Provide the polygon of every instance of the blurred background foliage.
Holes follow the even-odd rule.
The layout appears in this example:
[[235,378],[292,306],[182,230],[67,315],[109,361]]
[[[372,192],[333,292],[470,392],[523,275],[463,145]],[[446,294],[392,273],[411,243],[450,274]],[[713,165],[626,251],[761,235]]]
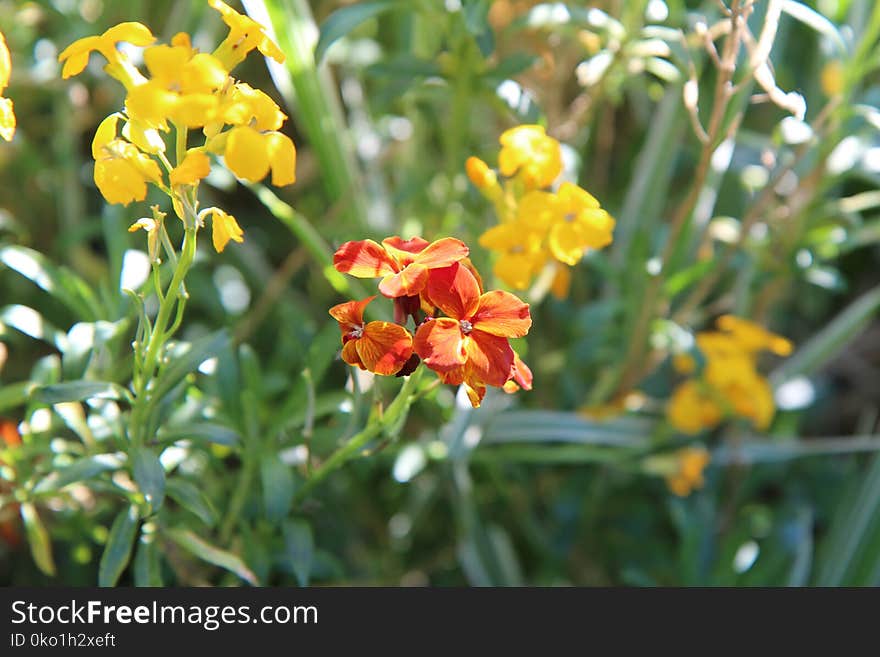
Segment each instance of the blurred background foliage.
[[[68,43],[126,20],[142,21],[165,40],[182,29],[207,50],[222,39],[223,24],[201,1],[0,0],[0,25],[12,53],[17,136],[0,148],[0,424],[0,583],[122,584],[649,585],[880,585],[880,275],[879,8],[872,0],[756,1],[747,22],[755,41],[742,47],[733,72],[716,65],[706,39],[724,45],[725,4],[672,0],[542,3],[524,0],[247,0],[247,12],[272,26],[289,61],[277,67],[251,56],[235,75],[270,94],[292,118],[284,128],[298,146],[297,184],[282,191],[243,185],[215,170],[202,199],[237,216],[247,240],[218,254],[201,249],[187,284],[190,294],[177,377],[169,383],[167,424],[155,440],[162,467],[154,492],[165,498],[159,509],[144,507],[144,478],[117,443],[125,404],[115,389],[59,389],[59,383],[84,380],[127,384],[133,309],[121,289],[143,287],[149,269],[141,236],[124,230],[161,196],[125,208],[104,204],[92,181],[91,141],[99,121],[122,104],[122,92],[93,58],[86,75],[62,82],[56,56]],[[535,372],[534,391],[492,395],[475,411],[448,388],[426,390],[406,419],[303,499],[296,495],[312,468],[361,427],[376,403],[393,395],[400,382],[353,375],[337,357],[339,332],[325,309],[361,289],[329,268],[332,252],[342,241],[395,234],[460,237],[471,245],[473,262],[488,276],[492,261],[475,239],[497,219],[463,173],[469,154],[495,163],[498,134],[519,123],[539,123],[564,144],[565,178],[588,188],[617,219],[614,244],[579,263],[564,301],[531,289],[533,330],[517,347]],[[674,496],[646,462],[692,440],[671,431],[662,416],[676,377],[666,358],[724,311],[751,318],[796,343],[792,358],[767,363],[779,410],[765,436],[733,421],[698,437],[711,453],[703,487],[685,498]],[[754,76],[759,35],[770,24],[770,90]]]

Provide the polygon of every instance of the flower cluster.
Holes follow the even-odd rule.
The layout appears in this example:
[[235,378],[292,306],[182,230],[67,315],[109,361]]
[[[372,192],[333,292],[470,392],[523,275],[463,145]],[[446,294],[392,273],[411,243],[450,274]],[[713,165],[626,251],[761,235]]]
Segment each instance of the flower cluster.
[[[525,337],[531,325],[529,306],[511,293],[498,290],[484,292],[481,277],[468,259],[469,249],[462,241],[452,238],[443,238],[431,243],[419,237],[406,240],[394,235],[379,244],[371,239],[344,243],[334,254],[334,266],[339,272],[362,278],[382,278],[377,288],[382,295],[394,301],[394,322],[364,320],[364,310],[375,296],[334,306],[329,313],[338,322],[342,335],[342,357],[347,363],[381,375],[409,375],[422,362],[438,374],[443,383],[465,385],[472,406],[479,407],[488,386],[500,387],[510,393],[522,388],[531,389],[532,373],[510,346],[509,338]],[[406,327],[411,317],[414,328],[413,333]]]
[[7,141],[11,141],[14,135],[16,124],[16,118],[13,109],[13,102],[9,99],[2,96],[2,95],[9,83],[11,72],[11,59],[4,35],[0,31],[0,137]]
[[[98,35],[77,40],[59,55],[64,79],[83,72],[93,51],[98,51],[107,61],[105,72],[126,87],[125,110],[110,115],[100,124],[92,144],[95,183],[107,201],[126,205],[146,198],[148,184],[153,184],[171,196],[176,213],[184,220],[185,206],[197,211],[196,186],[210,173],[210,155],[223,156],[226,165],[237,177],[257,183],[271,173],[272,184],[280,186],[295,183],[296,150],[292,140],[278,131],[287,117],[267,94],[229,76],[232,69],[254,49],[282,63],[285,57],[260,24],[236,12],[220,0],[208,0],[210,6],[219,12],[229,31],[225,39],[211,54],[197,51],[186,32],[174,35],[169,44],[159,44],[146,26],[136,22],[121,23]],[[219,253],[230,240],[241,242],[243,234],[234,217],[211,207],[197,214],[198,221],[212,220],[214,246]],[[122,42],[144,48],[143,59],[148,75],[144,75],[116,45]],[[204,139],[199,146],[189,145],[190,130],[201,130]],[[174,148],[169,150],[165,140],[173,127],[176,135]],[[166,150],[173,151],[174,165],[166,154]]]
[[696,343],[704,363],[697,373],[697,361],[690,354],[681,354],[673,360],[677,371],[691,376],[674,391],[667,410],[668,419],[677,430],[687,434],[695,434],[703,430],[714,428],[725,419],[736,417],[748,419],[757,429],[767,429],[775,412],[772,390],[768,381],[757,371],[757,357],[760,352],[769,351],[779,356],[787,356],[793,351],[791,342],[747,320],[725,314],[717,320],[718,331],[707,331],[696,334]]
[[563,182],[554,190],[550,189],[563,170],[560,142],[547,135],[540,125],[522,125],[505,131],[500,138],[501,148],[498,158],[498,168],[503,180],[499,181],[498,174],[479,158],[469,157],[465,165],[468,177],[484,196],[494,203],[500,223],[485,232],[479,239],[479,244],[497,253],[494,265],[494,275],[513,289],[526,289],[533,279],[551,264],[555,270],[552,291],[561,298],[567,294],[570,282],[570,267],[576,265],[587,251],[600,249],[611,243],[615,221],[591,194],[573,183]]

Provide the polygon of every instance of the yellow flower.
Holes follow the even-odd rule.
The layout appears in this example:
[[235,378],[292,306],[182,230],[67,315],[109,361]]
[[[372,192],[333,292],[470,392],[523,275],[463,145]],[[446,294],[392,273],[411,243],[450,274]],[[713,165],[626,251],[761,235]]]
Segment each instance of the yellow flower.
[[674,392],[667,406],[667,416],[671,424],[679,431],[686,434],[696,434],[706,429],[715,428],[723,417],[722,409],[706,387],[695,380],[688,380],[681,384]]
[[287,136],[277,132],[262,133],[248,126],[238,126],[228,132],[224,152],[225,161],[230,170],[238,177],[253,182],[258,182],[264,178],[271,168],[272,176],[272,183],[277,186],[292,184],[295,180],[295,169],[296,153],[294,144]]
[[212,221],[212,239],[214,248],[218,253],[222,252],[230,240],[240,243],[243,242],[243,231],[239,226],[234,216],[230,215],[218,208],[210,208],[203,212],[202,216],[211,215]]
[[746,350],[753,353],[763,350],[768,350],[779,356],[789,356],[793,350],[793,345],[788,339],[773,333],[748,320],[729,315],[725,315],[718,318],[716,323],[719,329],[726,332]]
[[491,228],[480,236],[479,244],[498,253],[493,269],[496,276],[507,285],[515,289],[524,289],[528,287],[532,279],[541,269],[548,258],[542,246],[542,234],[519,221],[500,224]]
[[197,183],[208,175],[210,171],[210,160],[202,151],[196,150],[191,150],[186,155],[183,161],[170,172],[170,183],[172,186],[183,185],[193,185]]
[[11,72],[11,59],[4,35],[0,31],[0,136],[7,141],[11,141],[15,132],[16,124],[16,118],[13,109],[13,102],[9,99],[2,97],[2,95],[9,83]]
[[769,383],[766,379],[755,372],[750,380],[744,380],[732,382],[719,389],[720,394],[731,407],[733,413],[737,416],[749,419],[758,430],[766,430],[769,426],[775,413],[775,406],[772,389]]
[[171,119],[176,124],[192,128],[201,127],[215,120],[220,103],[214,92],[226,84],[228,75],[222,63],[211,54],[197,53],[189,44],[189,37],[184,34],[177,34],[172,45],[159,45],[148,48],[144,51],[144,61],[151,76],[150,80],[130,88],[126,101],[126,107],[131,118],[152,128],[168,130],[167,120]]
[[832,60],[823,66],[820,72],[820,86],[824,94],[829,97],[833,97],[840,94],[844,91],[845,79],[845,72],[843,64],[838,60]]
[[666,476],[666,482],[671,492],[680,497],[688,496],[695,489],[701,488],[704,484],[703,472],[710,461],[710,455],[704,448],[688,447],[677,451],[674,456],[676,460],[676,471]]
[[465,167],[467,175],[471,182],[480,190],[486,190],[498,186],[498,181],[495,173],[484,161],[477,157],[471,156],[465,161]]
[[265,56],[271,58],[280,63],[285,62],[285,55],[275,43],[266,35],[264,27],[249,17],[238,13],[220,0],[209,0],[209,5],[220,13],[223,21],[229,28],[229,34],[213,54],[226,65],[228,71],[239,63],[255,48]]
[[550,290],[554,297],[560,300],[567,298],[571,284],[571,269],[559,263],[555,263],[555,272],[553,280],[551,284]]
[[550,229],[548,240],[549,247],[553,255],[560,261],[569,265],[576,265],[587,249],[600,249],[612,242],[612,232],[616,221],[607,212],[600,208],[597,200],[586,191],[574,184],[566,182],[560,186],[558,193],[557,215]]
[[82,72],[88,64],[88,60],[92,51],[99,51],[108,61],[107,73],[124,82],[132,81],[132,71],[124,65],[121,53],[116,48],[117,42],[127,42],[137,46],[145,46],[154,42],[155,38],[147,27],[137,22],[125,22],[110,28],[100,35],[82,38],[74,42],[61,52],[58,58],[58,62],[63,62],[62,77],[66,79]]
[[510,177],[518,173],[520,178],[528,189],[549,187],[562,171],[562,157],[560,143],[546,134],[544,128],[538,125],[523,125],[505,131],[500,137],[501,149],[499,156],[499,169],[504,176]]
[[142,201],[146,197],[148,181],[160,185],[162,181],[161,172],[157,163],[131,143],[116,137],[116,125],[121,115],[113,114],[106,118],[99,126],[92,144],[92,154],[95,159],[94,178],[96,185],[108,202],[126,205],[133,201]]

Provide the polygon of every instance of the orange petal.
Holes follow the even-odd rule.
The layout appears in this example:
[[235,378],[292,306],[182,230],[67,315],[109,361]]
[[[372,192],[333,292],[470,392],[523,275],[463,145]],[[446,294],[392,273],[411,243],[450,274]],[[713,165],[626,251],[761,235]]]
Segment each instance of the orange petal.
[[415,261],[429,268],[440,268],[449,266],[459,261],[468,256],[470,250],[462,241],[449,237],[435,241],[423,249],[416,257]]
[[374,278],[394,273],[398,270],[394,262],[382,247],[373,240],[362,240],[360,241],[349,241],[340,246],[334,255],[334,267],[341,273],[347,273],[355,277],[368,278]]
[[343,360],[350,365],[356,366],[362,369],[366,369],[366,367],[362,361],[357,349],[357,344],[360,340],[349,340],[343,347],[341,356]]
[[466,380],[470,383],[474,381],[498,387],[502,387],[509,378],[514,361],[514,353],[507,339],[474,329],[470,334],[465,342],[465,351],[467,356],[466,371]]
[[447,318],[440,318],[426,322],[417,329],[413,345],[416,352],[429,368],[440,373],[454,370],[461,367],[467,361],[463,346],[463,338],[458,320]]
[[329,314],[338,322],[343,333],[347,333],[353,328],[364,324],[363,316],[365,307],[376,297],[374,295],[362,300],[356,301],[351,301],[336,305],[329,309]]
[[473,386],[469,384],[465,384],[465,389],[470,402],[474,408],[479,408],[486,392],[486,386],[484,385],[476,384]]
[[473,315],[472,324],[481,331],[503,337],[522,337],[526,335],[532,323],[528,305],[512,294],[504,291],[496,290],[483,294],[479,299],[479,303],[476,311]]
[[511,371],[509,383],[513,383],[525,390],[532,390],[533,376],[532,372],[528,366],[522,360],[516,352],[514,352],[514,362]]
[[362,337],[356,341],[357,351],[362,361],[368,370],[381,375],[392,375],[398,372],[406,363],[412,354],[413,348],[413,340],[411,334],[403,327],[389,322],[375,321],[367,324]]
[[406,296],[413,296],[417,295],[424,289],[429,277],[429,268],[415,262],[404,267],[400,272],[386,276],[379,284],[379,290],[385,296],[391,298],[396,298]]
[[398,236],[393,236],[383,240],[382,245],[387,251],[403,265],[409,264],[415,257],[429,245],[428,241],[420,237],[415,237],[405,240]]
[[427,295],[432,303],[438,307],[448,316],[459,320],[468,318],[476,311],[480,298],[479,284],[476,279],[467,268],[456,263],[449,267],[431,270],[427,286]]

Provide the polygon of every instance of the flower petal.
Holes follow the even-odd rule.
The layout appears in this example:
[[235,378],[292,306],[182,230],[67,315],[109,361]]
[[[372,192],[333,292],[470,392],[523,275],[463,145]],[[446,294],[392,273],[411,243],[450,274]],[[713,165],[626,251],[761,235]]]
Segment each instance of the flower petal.
[[530,315],[529,306],[513,294],[499,290],[493,290],[482,295],[479,299],[477,310],[473,315],[472,322],[475,329],[501,337],[521,337],[527,334],[532,322]]
[[179,185],[193,185],[197,183],[208,175],[210,171],[210,161],[208,157],[203,151],[193,150],[188,152],[181,163],[171,171],[169,178],[172,186]]
[[405,265],[413,261],[416,255],[423,251],[430,243],[426,240],[420,237],[415,237],[405,240],[398,236],[393,236],[387,238],[382,241],[382,246],[395,258],[402,264]]
[[448,318],[440,318],[427,321],[419,327],[416,333],[413,345],[416,352],[429,368],[438,372],[449,372],[461,367],[467,361],[463,346],[463,338],[458,321]]
[[263,135],[252,128],[245,126],[230,129],[226,145],[224,156],[229,169],[238,177],[253,182],[259,182],[269,173],[270,163],[266,139]]
[[282,186],[293,184],[296,180],[295,170],[296,166],[296,149],[291,139],[282,133],[272,132],[266,134],[271,172],[271,180],[273,185]]
[[356,341],[358,353],[367,370],[382,375],[393,375],[401,369],[409,359],[413,351],[413,340],[411,334],[403,327],[393,323],[380,321],[374,321],[367,324],[361,338]]
[[468,256],[469,252],[469,248],[460,240],[449,237],[437,240],[426,247],[417,255],[414,261],[429,268],[439,268],[446,267],[455,263]]
[[395,273],[397,268],[393,260],[379,244],[372,240],[362,240],[360,241],[350,241],[341,245],[334,254],[333,262],[337,271],[361,278],[374,278]]
[[376,294],[362,300],[349,301],[336,305],[329,309],[329,314],[338,322],[343,333],[348,333],[351,329],[364,325],[364,310],[369,303],[376,298]]
[[429,279],[429,268],[417,263],[411,263],[398,273],[386,276],[379,284],[379,290],[385,297],[394,298],[418,295],[425,287]]
[[342,358],[347,364],[359,367],[361,369],[366,369],[366,367],[362,361],[357,349],[358,340],[350,340],[344,344],[341,354]]
[[507,339],[474,329],[466,339],[464,345],[467,358],[466,367],[466,380],[471,386],[475,382],[498,387],[502,387],[509,378],[514,361],[514,353]]
[[433,304],[440,308],[446,315],[457,320],[468,319],[476,309],[480,298],[480,291],[478,282],[471,272],[465,267],[456,262],[449,267],[440,269],[431,269],[427,287],[427,295]]

